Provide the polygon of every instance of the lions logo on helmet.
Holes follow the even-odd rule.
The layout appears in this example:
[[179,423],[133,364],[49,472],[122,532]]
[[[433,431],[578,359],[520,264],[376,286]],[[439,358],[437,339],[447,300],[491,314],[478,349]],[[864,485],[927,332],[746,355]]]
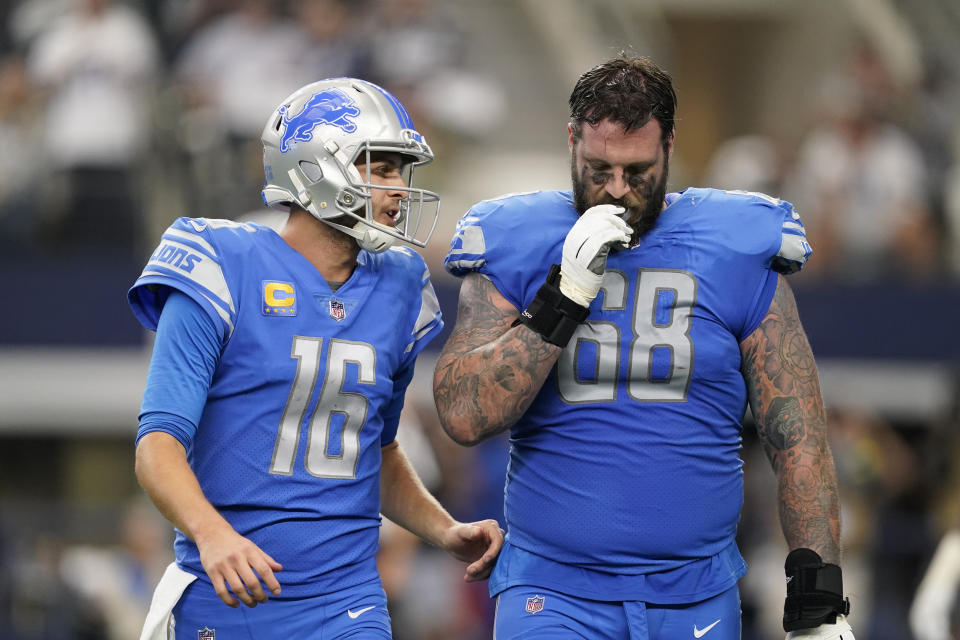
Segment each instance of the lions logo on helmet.
[[[397,239],[424,247],[438,224],[439,196],[434,192],[413,186],[413,169],[433,161],[432,150],[413,124],[407,111],[396,97],[375,84],[354,78],[334,78],[311,83],[294,92],[276,108],[267,121],[261,137],[264,151],[265,182],[262,192],[264,204],[285,209],[295,204],[325,223],[356,239],[361,248],[375,252],[384,251]],[[373,195],[386,187],[372,183],[370,175],[371,153],[398,153],[403,159],[405,186],[391,186],[389,190],[405,192],[394,226],[380,224],[374,218]],[[358,163],[367,166],[367,176],[361,175],[357,168]]]
[[281,134],[280,149],[282,154],[290,150],[292,141],[306,142],[312,139],[314,129],[323,124],[335,126],[347,133],[354,133],[358,127],[350,118],[358,116],[360,111],[352,100],[341,90],[334,88],[313,95],[296,115],[288,116],[288,108],[285,104],[278,109],[282,117],[282,125],[285,131]]

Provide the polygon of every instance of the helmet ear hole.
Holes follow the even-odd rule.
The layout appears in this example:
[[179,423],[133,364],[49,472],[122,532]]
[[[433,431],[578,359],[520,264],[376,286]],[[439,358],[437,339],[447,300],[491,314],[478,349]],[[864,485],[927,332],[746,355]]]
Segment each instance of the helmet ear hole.
[[323,179],[323,172],[319,165],[315,163],[307,161],[300,161],[299,166],[304,176],[312,183],[316,183]]

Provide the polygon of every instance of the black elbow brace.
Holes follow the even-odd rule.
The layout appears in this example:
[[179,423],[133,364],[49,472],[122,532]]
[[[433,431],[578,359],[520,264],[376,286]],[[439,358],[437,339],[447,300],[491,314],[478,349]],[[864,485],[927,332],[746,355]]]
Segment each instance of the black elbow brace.
[[560,265],[555,264],[551,266],[546,282],[539,289],[534,299],[512,325],[524,324],[537,333],[547,342],[565,348],[578,326],[589,316],[589,309],[574,302],[562,294],[559,287]]
[[836,564],[823,563],[821,557],[815,552],[805,547],[789,552],[785,562],[785,569],[787,584],[787,594],[784,608],[783,627],[786,632],[817,627],[825,623],[835,623],[838,615],[848,615],[850,607],[849,600],[843,597],[841,568]]

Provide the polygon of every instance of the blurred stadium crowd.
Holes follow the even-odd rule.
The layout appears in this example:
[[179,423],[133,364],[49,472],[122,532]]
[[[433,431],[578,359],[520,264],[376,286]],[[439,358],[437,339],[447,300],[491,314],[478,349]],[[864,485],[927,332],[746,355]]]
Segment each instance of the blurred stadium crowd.
[[[560,0],[22,0],[0,3],[0,272],[7,296],[0,324],[0,639],[136,638],[154,583],[171,556],[169,527],[146,502],[133,477],[133,440],[149,342],[126,308],[125,295],[163,228],[179,215],[278,221],[262,207],[259,134],[268,113],[289,92],[314,79],[352,74],[382,84],[402,99],[438,155],[419,180],[443,196],[442,224],[425,252],[450,327],[455,311],[456,284],[440,266],[454,222],[474,199],[568,182],[565,98],[575,76],[625,46],[650,55],[672,70],[679,93],[678,136],[670,187],[703,186],[761,191],[795,203],[816,252],[808,268],[793,280],[803,319],[820,366],[843,502],[846,579],[854,628],[871,640],[909,640],[906,610],[941,532],[959,520],[957,375],[960,307],[960,50],[960,12],[950,0],[826,2]],[[484,585],[463,585],[459,566],[387,522],[382,531],[381,565],[398,639],[489,639],[492,610]],[[428,486],[458,519],[499,518],[508,443],[501,438],[464,450],[442,436],[428,386],[437,345],[421,359],[399,435]],[[777,525],[771,472],[749,426],[744,432],[747,487],[740,542],[752,570],[742,583],[745,640],[777,637],[785,547]]]

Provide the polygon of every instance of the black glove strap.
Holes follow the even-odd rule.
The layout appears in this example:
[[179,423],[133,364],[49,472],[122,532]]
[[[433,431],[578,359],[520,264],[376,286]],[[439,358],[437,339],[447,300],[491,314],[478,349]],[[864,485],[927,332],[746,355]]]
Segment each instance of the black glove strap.
[[848,615],[850,607],[849,600],[843,597],[841,568],[835,564],[823,563],[821,557],[811,549],[801,548],[790,552],[785,563],[785,571],[787,578],[787,595],[784,608],[783,627],[786,632],[817,627],[825,623],[835,623],[838,615]]
[[589,309],[574,302],[562,294],[559,288],[560,265],[554,263],[550,270],[546,281],[539,289],[534,299],[512,325],[524,324],[537,333],[547,342],[562,347],[566,346],[576,329],[589,315]]

